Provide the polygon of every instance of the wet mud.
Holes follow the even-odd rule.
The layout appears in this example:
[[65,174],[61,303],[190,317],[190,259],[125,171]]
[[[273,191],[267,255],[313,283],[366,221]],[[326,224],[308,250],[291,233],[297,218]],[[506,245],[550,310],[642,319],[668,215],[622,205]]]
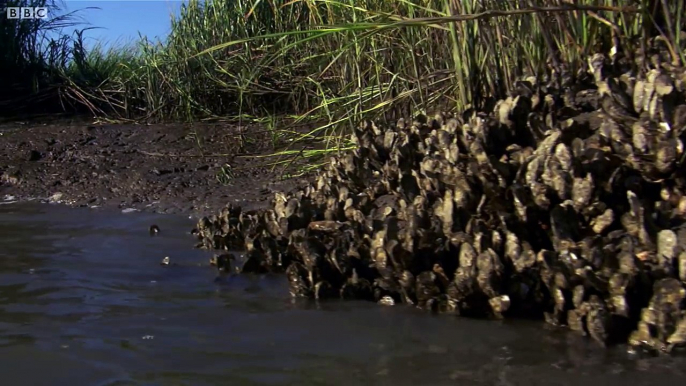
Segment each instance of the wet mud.
[[100,206],[138,209],[166,213],[193,213],[199,215],[217,210],[228,203],[237,203],[245,207],[257,207],[276,190],[287,190],[297,183],[296,179],[283,180],[281,170],[262,165],[268,161],[252,157],[273,151],[268,133],[258,126],[242,126],[226,123],[171,124],[163,125],[96,125],[83,122],[60,121],[51,123],[21,122],[0,124],[0,198],[23,201],[29,199],[59,202],[75,206]]

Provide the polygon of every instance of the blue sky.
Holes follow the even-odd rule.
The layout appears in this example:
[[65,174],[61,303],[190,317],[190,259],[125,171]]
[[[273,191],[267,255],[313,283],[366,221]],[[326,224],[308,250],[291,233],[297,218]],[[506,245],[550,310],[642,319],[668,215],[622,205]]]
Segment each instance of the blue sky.
[[[170,17],[172,13],[177,15],[183,0],[63,0],[62,5],[67,12],[84,9],[78,13],[80,19],[88,24],[78,25],[78,29],[89,27],[98,27],[98,29],[88,30],[84,34],[87,40],[86,45],[90,48],[99,41],[108,46],[115,44],[122,44],[137,40],[139,31],[153,41],[157,37],[163,40],[168,35],[170,28]],[[101,9],[86,9],[84,8],[96,7]]]

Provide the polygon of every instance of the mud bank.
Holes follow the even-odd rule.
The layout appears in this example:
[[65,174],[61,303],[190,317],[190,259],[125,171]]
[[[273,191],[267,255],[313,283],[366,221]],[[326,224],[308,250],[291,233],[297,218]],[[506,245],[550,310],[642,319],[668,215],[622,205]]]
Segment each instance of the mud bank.
[[258,206],[276,190],[288,190],[299,181],[283,179],[269,167],[261,167],[266,161],[253,157],[272,151],[269,135],[258,126],[242,127],[224,123],[201,124],[133,125],[98,125],[61,121],[52,123],[7,123],[0,125],[0,199],[20,201],[34,199],[60,202],[75,206],[102,206],[128,208],[164,213],[186,213],[200,215],[215,211],[230,202],[249,208]]

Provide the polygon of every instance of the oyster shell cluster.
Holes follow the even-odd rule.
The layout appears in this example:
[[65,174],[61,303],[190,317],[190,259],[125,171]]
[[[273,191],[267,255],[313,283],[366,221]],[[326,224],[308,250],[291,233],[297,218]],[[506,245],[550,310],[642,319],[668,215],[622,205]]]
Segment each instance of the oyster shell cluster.
[[246,250],[242,272],[286,272],[293,297],[366,299],[385,304],[409,304],[443,313],[493,317],[540,316],[552,324],[568,327],[603,344],[628,342],[632,348],[662,353],[686,343],[686,173],[684,167],[686,132],[686,71],[651,60],[646,71],[621,72],[601,53],[589,58],[588,86],[572,91],[539,84],[535,78],[522,79],[508,98],[499,102],[491,113],[469,111],[458,117],[442,113],[431,119],[423,116],[387,128],[365,121],[351,136],[358,149],[334,158],[309,186],[289,194],[277,193],[270,209],[246,212],[233,205],[198,223],[198,234],[205,248]]

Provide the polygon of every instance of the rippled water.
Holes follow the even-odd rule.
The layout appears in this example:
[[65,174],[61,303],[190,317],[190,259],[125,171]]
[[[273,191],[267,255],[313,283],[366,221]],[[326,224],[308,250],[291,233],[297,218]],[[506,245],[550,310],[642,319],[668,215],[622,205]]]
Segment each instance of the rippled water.
[[[434,385],[620,385],[678,384],[686,370],[686,360],[672,358],[630,359],[621,348],[606,351],[572,333],[551,330],[536,322],[507,323],[434,316],[412,309],[355,302],[294,302],[288,297],[286,280],[280,276],[216,278],[216,272],[206,266],[208,253],[191,248],[194,241],[188,233],[194,222],[184,217],[66,208],[58,205],[14,204],[0,206],[0,371],[3,385]],[[163,230],[158,237],[150,237],[147,230],[153,222]],[[162,267],[158,264],[165,255],[179,266]]]

